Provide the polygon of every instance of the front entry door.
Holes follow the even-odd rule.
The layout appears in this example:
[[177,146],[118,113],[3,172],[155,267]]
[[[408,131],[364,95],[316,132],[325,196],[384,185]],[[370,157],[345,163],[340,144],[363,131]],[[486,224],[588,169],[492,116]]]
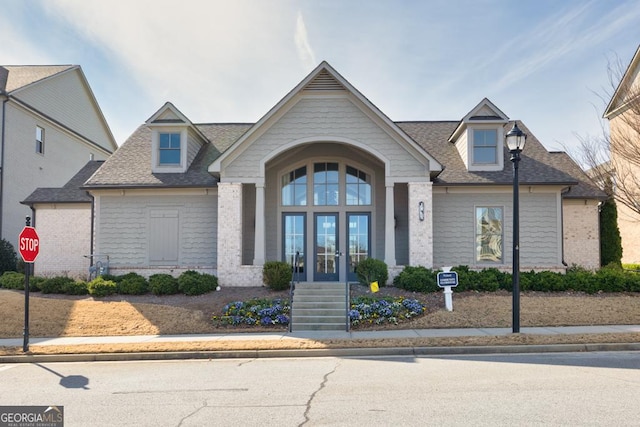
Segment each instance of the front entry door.
[[314,248],[315,264],[314,277],[314,281],[339,281],[339,272],[340,258],[337,252],[339,247],[338,236],[338,215],[335,213],[315,213]]
[[347,224],[348,260],[348,280],[351,282],[359,281],[354,270],[358,263],[370,257],[370,213],[347,213]]

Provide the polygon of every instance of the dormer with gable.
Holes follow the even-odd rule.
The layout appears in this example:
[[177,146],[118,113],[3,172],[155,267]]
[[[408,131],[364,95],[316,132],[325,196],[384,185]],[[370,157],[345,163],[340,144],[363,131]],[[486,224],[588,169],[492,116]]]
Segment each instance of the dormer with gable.
[[192,122],[171,103],[167,103],[145,122],[151,131],[151,168],[153,173],[185,173],[204,144],[208,143],[207,138],[194,126]]
[[504,136],[504,125],[510,119],[488,99],[486,97],[464,117],[450,137],[449,142],[455,145],[468,171],[502,171],[504,166],[503,144]]

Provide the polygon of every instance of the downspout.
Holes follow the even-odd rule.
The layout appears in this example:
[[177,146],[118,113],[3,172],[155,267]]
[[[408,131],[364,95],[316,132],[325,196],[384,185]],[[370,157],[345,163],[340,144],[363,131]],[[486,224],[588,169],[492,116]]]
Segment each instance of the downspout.
[[0,144],[0,208],[0,239],[2,236],[2,231],[3,225],[2,221],[3,215],[3,198],[4,176],[4,169],[5,147],[5,126],[6,104],[9,98],[7,94],[4,90],[0,90],[0,96],[3,97],[2,106],[2,132]]
[[91,198],[91,210],[90,233],[90,248],[89,253],[90,267],[94,266],[93,252],[94,254],[94,235],[95,213],[95,198],[91,193],[87,191],[87,195]]
[[564,240],[565,236],[564,231],[564,205],[563,201],[564,197],[563,196],[571,191],[571,186],[561,190],[561,207],[560,211],[561,229],[562,236],[561,241],[561,262],[565,268],[569,266],[568,265],[565,260]]

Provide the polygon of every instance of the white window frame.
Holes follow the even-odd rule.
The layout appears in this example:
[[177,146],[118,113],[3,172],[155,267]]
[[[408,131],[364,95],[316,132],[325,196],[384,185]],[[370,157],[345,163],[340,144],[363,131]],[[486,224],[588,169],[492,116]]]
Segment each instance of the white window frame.
[[[504,164],[504,136],[503,127],[500,125],[481,125],[477,124],[475,125],[469,125],[467,130],[468,150],[468,157],[469,171],[499,171],[503,170]],[[495,130],[497,139],[496,144],[496,163],[477,163],[474,158],[475,150],[474,151],[475,145],[474,139],[476,130]]]
[[36,145],[35,152],[38,154],[44,155],[45,151],[45,129],[41,126],[36,125],[36,139],[35,137]]
[[[160,127],[152,130],[152,171],[155,173],[182,173],[186,171],[187,157],[187,143],[188,133],[186,128],[182,127]],[[180,164],[170,164],[166,165],[160,164],[160,135],[166,133],[180,134]]]

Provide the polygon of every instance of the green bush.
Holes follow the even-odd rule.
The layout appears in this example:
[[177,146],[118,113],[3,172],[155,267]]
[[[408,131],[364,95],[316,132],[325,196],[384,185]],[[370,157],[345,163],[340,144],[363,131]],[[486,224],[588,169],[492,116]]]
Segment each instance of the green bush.
[[37,292],[41,291],[41,285],[46,279],[46,278],[38,276],[32,276],[34,277],[30,277],[30,282],[29,287],[31,292]]
[[87,284],[88,291],[90,295],[97,297],[102,297],[114,294],[117,292],[117,285],[114,281],[106,280],[102,277],[98,277]]
[[406,266],[400,274],[395,277],[393,282],[396,287],[410,291],[419,292],[434,292],[438,290],[437,281],[437,272],[422,266]]
[[11,289],[24,290],[24,281],[25,279],[24,274],[13,271],[5,271],[0,278],[0,287],[7,289]]
[[189,270],[182,273],[178,279],[179,290],[186,295],[200,295],[216,289],[217,285],[217,276],[206,274],[201,274],[195,271]]
[[380,287],[385,286],[388,280],[388,269],[386,263],[380,260],[373,258],[367,258],[367,259],[360,261],[356,266],[355,270],[360,284],[367,286],[371,283],[377,281]]
[[84,295],[88,294],[88,286],[86,282],[82,281],[72,281],[67,283],[63,287],[64,293],[70,295]]
[[70,283],[74,283],[74,279],[68,277],[60,276],[45,279],[40,285],[39,284],[42,294],[50,294],[52,293],[59,294],[67,293],[65,291],[65,286]]
[[129,273],[119,277],[117,282],[118,293],[123,294],[136,295],[140,295],[145,294],[149,292],[149,284],[146,279],[142,276],[134,272]]
[[110,274],[106,274],[99,276],[101,277],[106,281],[112,281],[117,284],[117,283],[121,281],[123,276],[119,276]]
[[10,242],[5,239],[0,239],[0,275],[7,271],[16,271],[17,267],[17,255],[14,248]]
[[264,285],[270,289],[276,291],[284,290],[289,288],[292,277],[292,266],[286,262],[280,261],[270,261],[264,263],[262,278]]
[[600,261],[602,266],[613,263],[620,267],[623,250],[618,224],[618,218],[616,202],[612,199],[607,199],[602,205],[600,211]]
[[149,277],[149,287],[151,292],[155,295],[171,295],[179,293],[180,291],[177,279],[169,274],[154,274]]

